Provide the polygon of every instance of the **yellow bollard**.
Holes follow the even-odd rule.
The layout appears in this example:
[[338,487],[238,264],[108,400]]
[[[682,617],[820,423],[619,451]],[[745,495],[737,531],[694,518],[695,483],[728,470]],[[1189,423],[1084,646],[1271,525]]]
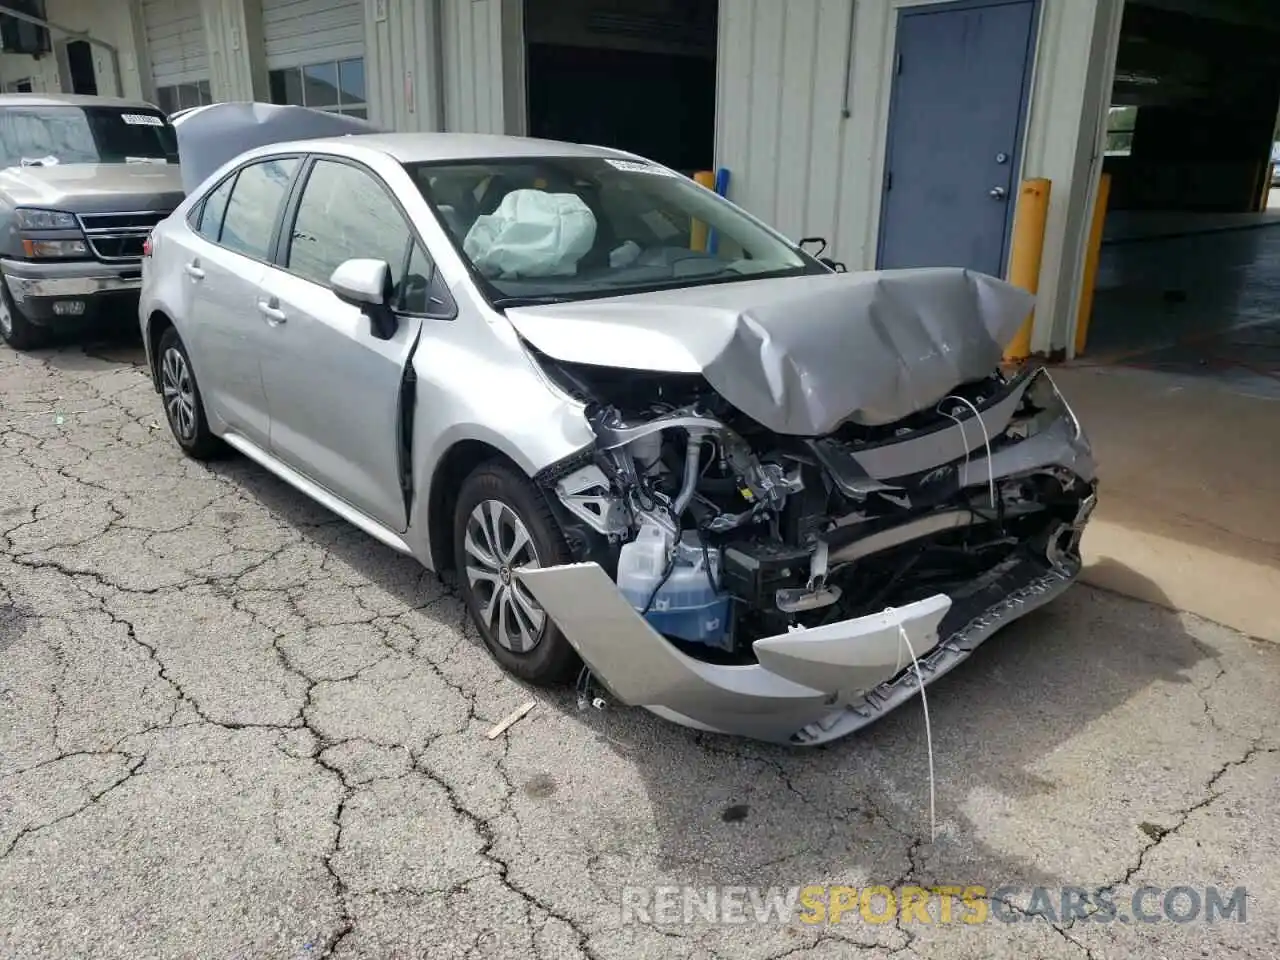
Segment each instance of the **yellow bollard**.
[[[690,248],[695,251],[703,252],[707,250],[708,226],[704,221],[692,220],[691,227]],[[694,174],[694,180],[701,185],[711,190],[715,190],[715,173],[711,171],[700,171]]]
[[[1044,245],[1045,233],[1051,190],[1051,181],[1043,178],[1025,180],[1021,185],[1015,216],[1008,281],[1033,294],[1037,293]],[[1029,358],[1034,315],[1034,311],[1005,350],[1005,361],[1020,361]]]
[[1074,352],[1077,357],[1084,353],[1091,319],[1100,258],[1100,254],[1111,186],[1111,174],[1103,172],[1100,179],[1088,241],[1075,334]]

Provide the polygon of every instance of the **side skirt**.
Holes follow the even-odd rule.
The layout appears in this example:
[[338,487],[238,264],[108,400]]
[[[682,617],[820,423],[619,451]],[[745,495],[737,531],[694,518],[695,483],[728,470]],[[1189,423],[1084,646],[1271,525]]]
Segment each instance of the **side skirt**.
[[231,431],[226,431],[221,438],[231,446],[316,502],[384,544],[401,553],[413,556],[413,551],[401,536],[356,510],[347,503],[293,469],[282,463],[251,441]]

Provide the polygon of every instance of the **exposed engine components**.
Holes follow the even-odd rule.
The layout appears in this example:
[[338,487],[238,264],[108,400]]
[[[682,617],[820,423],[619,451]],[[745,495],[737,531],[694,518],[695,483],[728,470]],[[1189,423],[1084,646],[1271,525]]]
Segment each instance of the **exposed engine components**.
[[1079,515],[1093,488],[1070,467],[1040,461],[1039,445],[1075,430],[1075,420],[1047,374],[1030,373],[1011,380],[995,377],[955,387],[952,409],[923,409],[904,423],[849,427],[819,438],[776,435],[726,406],[713,393],[683,394],[679,406],[652,399],[624,404],[588,403],[584,413],[598,441],[589,461],[577,460],[554,480],[554,495],[568,512],[602,539],[594,547],[626,601],[653,629],[695,656],[717,662],[750,662],[754,640],[912,603],[939,590],[962,600],[989,578],[1029,560],[1067,571],[1078,561]]

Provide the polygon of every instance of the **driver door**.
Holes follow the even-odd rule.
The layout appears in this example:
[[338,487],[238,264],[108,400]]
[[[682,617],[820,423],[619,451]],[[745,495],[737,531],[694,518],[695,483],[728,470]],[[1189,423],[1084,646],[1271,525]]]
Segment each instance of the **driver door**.
[[269,335],[260,361],[271,416],[270,449],[274,456],[378,523],[398,533],[407,529],[407,512],[401,482],[400,403],[402,382],[421,329],[422,319],[402,312],[390,339],[375,337],[370,319],[362,310],[339,299],[328,286],[333,269],[350,258],[380,259],[389,263],[397,297],[417,245],[406,218],[383,182],[363,166],[332,158],[317,158],[308,170],[291,226],[286,219],[276,266],[268,267],[257,309]]

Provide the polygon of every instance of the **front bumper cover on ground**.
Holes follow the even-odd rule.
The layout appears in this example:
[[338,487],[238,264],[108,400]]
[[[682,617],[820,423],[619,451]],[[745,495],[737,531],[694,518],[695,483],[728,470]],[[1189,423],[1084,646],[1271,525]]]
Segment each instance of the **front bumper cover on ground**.
[[[851,734],[907,700],[920,688],[911,658],[914,651],[926,685],[951,670],[998,629],[1057,597],[1077,578],[1080,566],[1077,558],[1057,555],[1050,559],[1022,551],[997,569],[959,604],[942,594],[877,614],[755,641],[756,665],[715,665],[686,656],[662,637],[628,604],[599,564],[585,563],[516,571],[516,575],[563,631],[597,679],[622,703],[641,707],[688,727],[784,744],[817,745]],[[1093,503],[1091,496],[1078,523],[1081,527]]]

